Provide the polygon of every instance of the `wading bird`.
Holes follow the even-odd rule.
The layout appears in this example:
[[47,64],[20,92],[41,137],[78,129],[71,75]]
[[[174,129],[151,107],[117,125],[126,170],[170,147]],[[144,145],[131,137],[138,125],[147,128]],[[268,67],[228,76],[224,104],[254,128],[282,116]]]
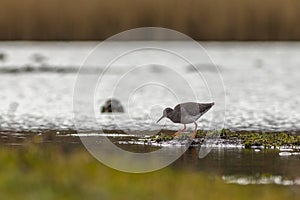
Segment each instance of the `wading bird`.
[[189,102],[185,102],[187,103],[183,103],[176,105],[173,109],[169,107],[164,109],[163,112],[163,116],[156,122],[158,123],[161,119],[165,118],[165,117],[170,119],[171,121],[175,123],[179,123],[184,125],[184,128],[178,131],[173,135],[177,136],[183,131],[186,129],[186,124],[194,123],[195,124],[195,128],[192,135],[193,140],[196,134],[198,125],[196,121],[211,108],[214,104],[213,102],[211,103],[203,103]]

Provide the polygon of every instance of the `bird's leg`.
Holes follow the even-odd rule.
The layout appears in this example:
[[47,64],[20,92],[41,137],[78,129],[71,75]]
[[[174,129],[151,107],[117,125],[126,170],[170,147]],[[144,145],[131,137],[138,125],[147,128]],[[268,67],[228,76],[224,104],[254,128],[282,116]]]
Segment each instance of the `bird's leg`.
[[196,122],[194,122],[195,126],[195,128],[192,135],[192,139],[194,139],[196,135],[197,131],[197,128],[198,126]]
[[180,132],[181,134],[183,130],[184,131],[186,128],[186,124],[184,124],[184,128],[182,129],[181,129],[175,133],[174,132],[174,137],[177,136],[179,136]]

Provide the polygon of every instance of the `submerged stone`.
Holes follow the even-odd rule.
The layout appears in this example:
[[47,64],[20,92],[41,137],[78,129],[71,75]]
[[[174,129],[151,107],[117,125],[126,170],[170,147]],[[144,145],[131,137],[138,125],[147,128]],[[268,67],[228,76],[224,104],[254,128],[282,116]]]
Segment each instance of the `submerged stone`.
[[124,112],[124,109],[120,101],[116,99],[108,99],[104,105],[103,105],[101,109],[101,113],[105,113],[118,112]]

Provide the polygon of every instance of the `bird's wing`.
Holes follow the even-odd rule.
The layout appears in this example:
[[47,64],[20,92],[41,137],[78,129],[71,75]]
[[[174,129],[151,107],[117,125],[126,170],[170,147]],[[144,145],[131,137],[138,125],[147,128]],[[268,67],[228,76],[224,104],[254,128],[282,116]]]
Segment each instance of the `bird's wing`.
[[199,110],[204,113],[208,111],[214,104],[215,103],[202,103],[200,104],[199,105]]
[[180,113],[185,113],[190,115],[194,115],[192,116],[199,114],[198,104],[193,102],[189,102],[185,103],[182,103],[177,105],[174,109],[175,110],[180,110]]
[[203,114],[209,110],[214,104],[215,103],[200,103],[192,102],[188,102],[186,103],[179,104],[173,109],[178,109],[182,111],[180,112],[185,112],[191,115],[195,116],[200,114],[201,113]]

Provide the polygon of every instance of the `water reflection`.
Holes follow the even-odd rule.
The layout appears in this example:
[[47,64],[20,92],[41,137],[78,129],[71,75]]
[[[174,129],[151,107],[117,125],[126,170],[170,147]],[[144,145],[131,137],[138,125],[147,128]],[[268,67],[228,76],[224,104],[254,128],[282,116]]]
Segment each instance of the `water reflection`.
[[300,172],[299,168],[300,164],[300,155],[281,157],[278,150],[267,150],[259,151],[234,148],[228,149],[224,148],[220,149],[213,149],[204,159],[199,159],[197,155],[197,148],[189,148],[176,162],[172,164],[172,168],[177,169],[184,169],[200,171],[210,174],[216,174],[222,177],[226,181],[234,183],[234,182],[239,183],[242,179],[246,184],[255,183],[266,183],[287,184],[287,180],[291,184],[298,184],[300,179]]

